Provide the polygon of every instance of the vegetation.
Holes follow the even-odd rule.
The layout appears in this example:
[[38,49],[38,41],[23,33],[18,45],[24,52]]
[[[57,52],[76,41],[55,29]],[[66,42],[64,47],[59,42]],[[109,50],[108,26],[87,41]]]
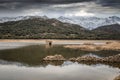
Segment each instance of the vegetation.
[[98,39],[115,39],[119,40],[120,38],[119,34],[120,36],[120,25],[118,24],[114,24],[112,25],[111,25],[99,27],[93,30],[93,31],[96,35]]
[[[7,22],[3,23],[0,24],[0,39],[120,39],[120,37],[117,35],[120,35],[120,31],[119,31],[120,29],[118,29],[118,32],[115,31],[115,33],[109,33],[111,34],[104,32],[104,27],[103,29],[99,28],[91,31],[84,28],[78,25],[66,23],[61,22],[55,19],[50,19],[36,18],[32,18],[32,19],[16,21]],[[118,27],[115,29],[120,28]],[[110,29],[111,31],[111,28]]]

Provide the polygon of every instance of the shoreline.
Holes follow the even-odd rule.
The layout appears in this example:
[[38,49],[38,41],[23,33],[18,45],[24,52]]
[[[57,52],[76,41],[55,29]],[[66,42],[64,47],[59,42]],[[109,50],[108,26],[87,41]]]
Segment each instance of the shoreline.
[[58,39],[60,40],[56,39],[36,39],[38,40],[32,39],[0,39],[0,48],[2,49],[8,47],[6,48],[17,47],[15,46],[19,47],[20,45],[20,47],[28,45],[47,45],[49,46],[47,42],[51,42],[52,45],[65,45],[62,47],[66,48],[75,49],[80,49],[86,51],[92,51],[107,50],[120,50],[120,40],[62,40]]
[[27,42],[32,41],[30,42],[37,41],[44,41],[49,40],[54,42],[58,41],[62,41],[60,42],[65,41],[71,41],[69,42],[74,41],[87,42],[99,42],[97,41],[102,42],[115,41],[120,41],[120,40],[83,40],[73,39],[75,40],[69,39],[0,39],[0,42],[17,42],[15,41],[22,42]]

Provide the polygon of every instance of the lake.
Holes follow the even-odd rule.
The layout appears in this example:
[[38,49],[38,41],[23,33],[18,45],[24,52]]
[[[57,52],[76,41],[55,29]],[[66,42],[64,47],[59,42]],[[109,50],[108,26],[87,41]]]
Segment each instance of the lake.
[[91,51],[93,52],[86,51],[82,51],[78,49],[71,49],[62,47],[66,44],[64,44],[60,45],[56,44],[49,48],[45,48],[47,47],[43,44],[41,42],[40,44],[36,43],[15,42],[1,42],[0,45],[0,80],[113,80],[113,78],[120,74],[120,65],[119,63],[115,64],[116,63],[112,64],[91,63],[90,62],[84,63],[80,63],[68,61],[62,61],[48,62],[42,61],[43,58],[49,55],[61,54],[62,55],[66,58],[78,57],[79,56],[89,55],[99,57],[105,57],[115,55],[120,53],[120,51]]

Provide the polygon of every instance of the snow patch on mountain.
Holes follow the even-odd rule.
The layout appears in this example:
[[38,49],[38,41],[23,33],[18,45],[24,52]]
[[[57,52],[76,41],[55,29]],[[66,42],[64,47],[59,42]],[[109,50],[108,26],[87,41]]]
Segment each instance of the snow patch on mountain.
[[0,23],[8,22],[9,21],[15,21],[24,20],[36,18],[48,19],[48,17],[46,16],[20,16],[16,17],[1,17],[0,19]]
[[[75,24],[77,24],[87,29],[91,30],[101,26],[109,25],[116,24],[120,24],[120,17],[114,16],[102,18],[98,17],[82,17],[84,16],[78,17],[69,17],[69,18],[61,16],[62,17],[60,17],[56,19],[62,22],[65,22]],[[47,16],[19,16],[17,17],[1,17],[0,19],[0,23],[2,23],[10,21],[15,21],[24,20],[36,18],[49,19]]]
[[104,18],[94,17],[71,17],[69,18],[61,16],[61,17],[58,18],[59,21],[60,19],[60,21],[74,24],[77,24],[91,30],[101,26],[109,25],[116,24],[120,24],[120,17],[114,16]]

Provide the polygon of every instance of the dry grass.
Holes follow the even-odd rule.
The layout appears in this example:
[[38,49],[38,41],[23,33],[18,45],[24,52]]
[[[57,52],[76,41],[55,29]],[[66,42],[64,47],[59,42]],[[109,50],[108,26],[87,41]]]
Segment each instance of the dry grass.
[[118,41],[114,41],[110,42],[106,42],[106,44],[98,45],[97,45],[90,43],[88,46],[88,42],[86,46],[86,43],[82,45],[69,45],[63,46],[66,48],[79,49],[87,51],[94,51],[107,50],[120,50],[120,42]]

